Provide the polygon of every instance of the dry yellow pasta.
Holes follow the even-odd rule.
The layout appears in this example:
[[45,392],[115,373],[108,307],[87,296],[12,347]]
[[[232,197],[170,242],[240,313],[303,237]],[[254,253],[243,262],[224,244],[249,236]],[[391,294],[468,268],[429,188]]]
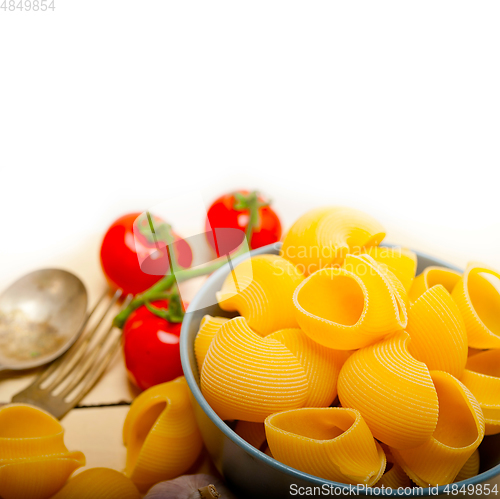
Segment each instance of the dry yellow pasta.
[[385,454],[380,446],[374,439],[369,429],[358,411],[344,408],[304,408],[272,414],[265,420],[266,436],[272,455],[280,462],[304,472],[329,480],[352,484],[361,484],[372,485],[378,481],[384,472],[386,464]]
[[479,445],[484,437],[485,425],[483,416],[480,406],[470,391],[452,375],[443,371],[431,371],[431,375],[438,394],[439,404],[439,416],[437,425],[432,437],[421,445],[411,449],[401,450],[391,449],[396,460],[415,483],[421,487],[441,485],[451,483]]
[[379,440],[396,449],[405,449],[415,447],[422,444],[432,436],[437,424],[439,408],[437,394],[428,369],[423,363],[416,360],[408,352],[409,335],[405,332],[399,332],[371,346],[360,349],[349,357],[340,372],[338,384],[339,399],[343,406],[359,410],[374,436]]
[[227,322],[228,319],[223,317],[212,317],[209,315],[205,315],[200,322],[200,328],[195,339],[194,346],[194,350],[198,368],[200,375],[205,356],[213,339],[223,323]]
[[395,490],[401,487],[411,487],[412,485],[411,480],[394,458],[389,447],[381,442],[381,446],[386,456],[387,463],[385,471],[381,478],[373,487],[382,487],[391,488]]
[[441,285],[435,285],[426,291],[411,305],[408,315],[408,324],[406,330],[410,335],[411,339],[409,346],[410,353],[417,359],[425,363],[430,370],[440,370],[448,372],[458,378],[462,375],[467,359],[467,336],[464,322],[456,304],[447,290]]
[[195,462],[202,449],[202,440],[195,419],[189,396],[189,390],[185,377],[180,377],[173,381],[154,386],[139,395],[132,404],[124,424],[123,433],[123,439],[127,449],[127,457],[126,472],[140,491],[144,491],[157,482],[174,478],[183,473]]
[[293,408],[302,407],[308,396],[308,383],[305,370],[296,357],[281,343],[275,340],[261,337],[250,328],[243,317],[237,317],[223,324],[213,341],[205,358],[201,376],[201,389],[206,400],[222,419],[235,419],[261,423],[271,413]]
[[292,300],[293,293],[298,284],[303,281],[303,276],[294,265],[280,256],[272,255],[259,255],[241,262],[227,277],[221,291],[217,293],[217,298],[222,309],[228,311],[236,311],[247,320],[249,326],[263,336],[280,329],[298,327],[294,316]]
[[266,339],[274,339],[285,345],[297,358],[305,370],[307,376],[309,387],[308,397],[304,404],[307,407],[329,407],[337,395],[337,382],[339,373],[343,364],[348,357],[349,353],[325,347],[313,341],[301,329],[284,329],[270,334]]
[[310,276],[297,287],[293,297],[297,320],[302,330],[313,340],[327,347],[342,350],[352,350],[372,344],[390,333],[404,329],[407,324],[407,317],[404,288],[392,273],[381,268],[369,255],[347,255],[343,268],[329,268],[318,271]]
[[479,451],[476,449],[471,456],[467,461],[459,472],[455,479],[455,482],[458,482],[469,479],[477,475],[479,471],[480,465],[480,458]]
[[385,236],[385,230],[377,221],[370,216],[358,210],[344,207],[326,207],[310,211],[298,219],[287,233],[281,251],[281,255],[296,265],[307,275],[311,274],[317,270],[335,264],[341,264],[348,253],[359,252],[369,247],[378,245]]
[[42,410],[32,406],[21,404],[10,404],[0,408],[0,496],[4,499],[45,499],[50,497],[62,487],[70,475],[78,468],[85,465],[85,456],[80,452],[69,452],[64,444],[64,431],[60,423],[51,415]]
[[500,290],[490,280],[500,280],[500,274],[494,270],[485,267],[479,264],[472,263],[468,265],[464,274],[455,287],[452,293],[452,297],[456,302],[464,319],[470,347],[486,349],[493,348],[500,348]]
[[380,264],[384,265],[397,277],[404,287],[407,293],[409,292],[415,277],[417,266],[417,255],[412,251],[404,248],[398,247],[393,248],[381,246],[373,246],[366,251],[372,258]]
[[409,296],[410,302],[414,302],[424,292],[434,286],[439,284],[443,285],[448,292],[451,293],[461,277],[460,273],[449,268],[436,266],[429,266],[418,276],[414,280],[409,292]]
[[107,468],[92,468],[84,471],[68,481],[64,487],[54,496],[50,499],[141,499],[141,495],[131,480],[120,472]]
[[244,421],[239,420],[234,430],[238,435],[255,448],[264,452],[268,446],[266,436],[264,423],[259,423]]
[[487,435],[500,433],[500,350],[496,349],[479,353],[469,358],[466,365],[466,369],[462,375],[461,380],[469,389],[478,401],[482,409],[485,418]]

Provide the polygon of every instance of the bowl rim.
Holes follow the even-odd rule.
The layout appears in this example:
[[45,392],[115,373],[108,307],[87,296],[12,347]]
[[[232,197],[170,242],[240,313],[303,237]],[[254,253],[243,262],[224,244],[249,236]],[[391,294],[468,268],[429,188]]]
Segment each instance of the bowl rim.
[[[205,399],[191,369],[189,357],[188,328],[192,319],[190,312],[196,311],[204,290],[228,272],[229,264],[227,263],[211,274],[190,303],[181,327],[180,344],[181,361],[185,377],[192,394],[196,401],[215,426],[234,443],[256,459],[273,468],[301,481],[308,482],[311,487],[328,485],[328,487],[352,490],[352,485],[327,480],[301,471],[284,464],[271,457],[252,446],[236,433],[218,416]],[[500,464],[469,479],[446,485],[437,486],[437,494],[443,494],[446,487],[451,491],[451,485],[461,486],[486,482],[500,474]],[[248,258],[263,254],[278,254],[282,244],[279,242],[258,248],[237,257],[232,263],[236,265]],[[463,270],[440,259],[419,251],[413,250],[418,257],[431,259],[438,265],[463,273]],[[394,496],[409,496],[403,491],[398,492],[399,489],[388,490],[384,489],[375,495]],[[422,492],[414,495],[425,496],[436,495],[436,487],[421,488]],[[356,495],[373,495],[373,492],[368,494],[365,488],[356,491]],[[401,247],[398,245],[385,243],[380,246],[393,247]],[[376,487],[371,487],[372,492]]]

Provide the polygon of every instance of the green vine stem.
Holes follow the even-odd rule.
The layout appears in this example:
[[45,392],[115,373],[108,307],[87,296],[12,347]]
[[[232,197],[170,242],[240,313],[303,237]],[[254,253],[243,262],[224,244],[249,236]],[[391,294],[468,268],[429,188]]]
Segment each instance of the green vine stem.
[[[227,255],[218,258],[209,264],[197,268],[182,270],[177,277],[176,272],[179,268],[174,250],[169,250],[169,245],[167,244],[168,255],[172,272],[161,279],[149,289],[135,296],[128,306],[113,318],[113,325],[122,329],[129,315],[143,304],[153,313],[172,322],[182,322],[184,312],[180,298],[178,287],[178,283],[194,278],[210,274],[228,262]],[[249,210],[249,219],[245,233],[249,246],[254,229],[260,225],[259,208],[269,205],[269,201],[260,201],[258,191],[254,191],[248,194],[235,193],[236,202],[234,208],[239,211]],[[170,242],[175,241],[169,225],[165,223],[166,227],[162,227],[162,240],[166,239]],[[169,299],[169,309],[162,309],[154,306],[150,303],[162,299]],[[146,212],[155,243],[158,247],[156,236],[150,213]],[[245,247],[243,243],[231,257],[235,258],[245,253]]]

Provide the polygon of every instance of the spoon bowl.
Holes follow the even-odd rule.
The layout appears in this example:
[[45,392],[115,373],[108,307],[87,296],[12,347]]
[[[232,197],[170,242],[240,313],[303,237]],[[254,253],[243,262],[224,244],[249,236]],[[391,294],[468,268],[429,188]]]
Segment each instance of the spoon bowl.
[[27,274],[8,287],[0,296],[0,370],[19,370],[30,369],[48,363],[63,354],[78,338],[85,320],[87,307],[87,293],[85,287],[79,278],[67,271],[59,269],[42,269]]

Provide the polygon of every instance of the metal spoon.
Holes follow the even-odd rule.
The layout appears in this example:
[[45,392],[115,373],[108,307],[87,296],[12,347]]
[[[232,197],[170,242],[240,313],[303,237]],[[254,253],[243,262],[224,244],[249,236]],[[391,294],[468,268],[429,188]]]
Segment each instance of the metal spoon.
[[58,269],[43,269],[28,274],[15,282],[0,295],[0,370],[20,370],[33,368],[48,363],[61,355],[75,342],[82,330],[82,326],[85,322],[87,306],[87,293],[85,287],[79,278],[67,271]]

